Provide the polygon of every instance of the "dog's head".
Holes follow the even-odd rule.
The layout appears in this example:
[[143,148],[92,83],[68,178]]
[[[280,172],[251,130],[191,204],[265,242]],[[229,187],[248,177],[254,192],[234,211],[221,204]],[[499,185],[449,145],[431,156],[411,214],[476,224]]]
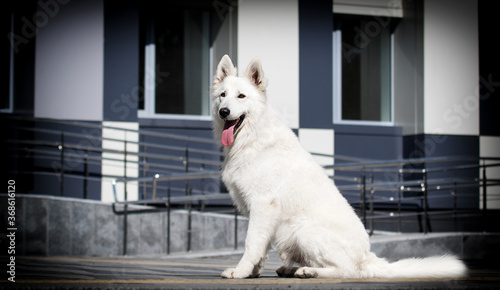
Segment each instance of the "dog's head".
[[221,140],[222,146],[231,146],[239,133],[247,127],[252,119],[259,117],[265,107],[265,101],[266,85],[260,60],[256,58],[250,62],[245,72],[243,77],[238,77],[237,72],[229,56],[225,55],[221,60],[218,65],[211,92],[212,115],[214,128],[214,135]]

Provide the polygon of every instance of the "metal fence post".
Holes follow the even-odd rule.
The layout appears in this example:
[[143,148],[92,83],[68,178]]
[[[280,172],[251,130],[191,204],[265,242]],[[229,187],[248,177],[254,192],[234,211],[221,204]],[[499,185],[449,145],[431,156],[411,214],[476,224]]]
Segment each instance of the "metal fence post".
[[483,168],[482,172],[483,178],[483,182],[482,186],[483,190],[482,196],[483,200],[482,199],[483,210],[483,214],[485,214],[487,209],[487,184],[486,165],[486,160],[483,160]]
[[84,182],[84,190],[83,197],[84,199],[88,199],[88,184],[89,172],[88,159],[89,161],[88,155],[88,151],[87,151],[84,158],[84,175],[85,173]]
[[[192,209],[191,202],[188,202],[188,214],[187,233],[187,251],[189,252],[191,251],[192,239]],[[191,192],[191,189],[189,189],[189,192]],[[191,195],[191,193],[188,194]]]
[[456,231],[458,227],[457,225],[458,223],[457,218],[458,202],[457,197],[458,199],[458,195],[457,191],[458,191],[457,185],[458,187],[456,180],[454,180],[453,184],[453,188],[451,192],[451,193],[453,197],[453,222],[455,231]]
[[[200,186],[201,194],[204,195],[205,195],[205,179],[202,179],[201,182]],[[202,212],[204,212],[205,208],[205,200],[201,200],[199,203],[199,210]],[[203,171],[205,170],[205,166],[203,162],[200,169]]]
[[167,255],[171,254],[170,253],[170,239],[171,233],[170,235],[171,227],[171,194],[170,183],[168,183],[167,194]]
[[124,171],[123,173],[125,181],[124,182],[124,200],[127,201],[128,194],[127,191],[127,180],[126,182],[127,174],[127,143],[126,132],[123,133],[125,133],[124,140]]
[[[370,189],[370,199],[369,208],[371,219],[370,217],[369,224],[369,231],[370,229],[369,235],[372,235],[374,230],[374,223],[373,219],[374,215],[374,194],[375,190],[372,186]],[[371,185],[373,182],[373,172],[370,172],[370,179],[369,181]]]
[[235,205],[234,210],[234,243],[234,249],[237,250],[238,246],[238,226],[237,209]]
[[[398,213],[398,232],[401,232],[402,224],[401,210],[402,208],[402,200],[401,202],[403,186],[399,184],[398,185],[398,203],[397,207]],[[401,168],[399,169],[398,178],[398,182],[401,183],[403,178],[403,169]]]
[[[146,176],[148,169],[147,156],[145,155],[144,156],[140,158],[142,158],[142,162],[144,163],[143,167],[143,171],[142,176]],[[145,199],[147,198],[147,190],[146,181],[145,181],[143,182],[142,183],[142,198]],[[146,154],[147,152],[148,147],[147,145],[142,145],[143,147],[142,153]],[[139,158],[139,166],[141,162],[141,161]],[[139,152],[141,152],[140,149]]]
[[[184,169],[186,173],[189,172],[189,149],[187,144],[186,146],[184,160]],[[186,180],[185,183],[185,195],[189,194],[188,193],[189,187],[189,181]],[[187,202],[185,205],[187,206]]]
[[[123,255],[127,255],[127,246],[128,216],[128,206],[129,205],[125,204],[124,209],[123,231]],[[124,132],[124,184],[124,201],[128,201],[127,190],[127,184],[126,180],[127,176],[127,143],[126,132]]]
[[422,186],[423,194],[423,198],[424,220],[423,231],[424,229],[424,234],[428,233],[428,221],[429,223],[428,216],[428,194],[427,177],[427,173],[426,169],[423,169],[423,182]]
[[484,228],[483,228],[486,232],[487,228],[487,184],[486,165],[486,160],[483,160],[483,165],[482,176],[483,174],[482,181],[482,190],[483,188],[482,197],[482,207],[483,205],[482,212],[482,216]]
[[64,132],[61,132],[60,137],[60,143],[59,147],[60,153],[60,162],[61,166],[60,171],[60,196],[63,196],[64,188],[64,145]]
[[363,223],[366,228],[367,221],[366,218],[366,178],[364,170],[364,168],[363,166],[361,173],[361,190],[360,194],[361,204],[361,214]]

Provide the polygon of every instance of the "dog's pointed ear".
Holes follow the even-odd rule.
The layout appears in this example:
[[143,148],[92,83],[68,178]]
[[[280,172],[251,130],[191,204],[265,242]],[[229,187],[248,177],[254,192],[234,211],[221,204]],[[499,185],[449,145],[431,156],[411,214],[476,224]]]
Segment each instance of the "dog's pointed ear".
[[245,76],[246,77],[254,84],[261,93],[265,94],[267,84],[264,78],[264,75],[261,62],[259,58],[254,58],[249,64],[246,69]]
[[217,70],[216,75],[214,79],[214,84],[216,84],[220,83],[228,76],[236,76],[236,69],[233,64],[229,56],[227,54],[222,57],[222,58],[217,67]]

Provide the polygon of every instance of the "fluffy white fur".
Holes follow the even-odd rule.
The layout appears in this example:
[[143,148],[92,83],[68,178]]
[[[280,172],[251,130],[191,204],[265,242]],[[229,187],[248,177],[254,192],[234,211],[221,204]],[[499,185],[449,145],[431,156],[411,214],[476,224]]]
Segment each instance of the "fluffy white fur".
[[[243,77],[239,77],[230,59],[226,54],[219,63],[211,92],[214,136],[220,140],[225,129],[225,121],[233,122],[244,116],[240,126],[234,130],[234,142],[229,146],[224,146],[224,162],[222,168],[222,178],[240,212],[249,217],[249,222],[244,255],[236,267],[227,269],[222,274],[222,278],[243,278],[259,276],[272,243],[285,264],[277,270],[278,276],[348,278],[399,277],[458,277],[466,275],[466,266],[454,256],[447,256],[418,259],[405,259],[392,264],[370,252],[369,238],[361,221],[324,171],[300,145],[295,135],[267,105],[266,86],[260,60],[255,59],[249,64]],[[222,118],[220,111],[223,107],[231,112]]]

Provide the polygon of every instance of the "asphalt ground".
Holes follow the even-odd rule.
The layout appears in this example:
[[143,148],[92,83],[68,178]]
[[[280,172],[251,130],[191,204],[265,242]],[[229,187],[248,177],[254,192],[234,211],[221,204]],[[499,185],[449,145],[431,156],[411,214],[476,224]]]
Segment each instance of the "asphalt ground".
[[[227,280],[220,278],[220,274],[226,267],[234,267],[241,257],[241,253],[221,256],[207,257],[180,256],[156,257],[16,257],[15,276],[15,282],[8,281],[6,277],[2,277],[0,288],[5,289],[500,289],[500,263],[487,263],[483,261],[466,261],[470,269],[470,276],[458,279],[315,279],[281,278],[274,271],[281,266],[281,262],[275,253],[271,253],[261,277],[250,279]],[[6,275],[4,270],[1,275]]]

